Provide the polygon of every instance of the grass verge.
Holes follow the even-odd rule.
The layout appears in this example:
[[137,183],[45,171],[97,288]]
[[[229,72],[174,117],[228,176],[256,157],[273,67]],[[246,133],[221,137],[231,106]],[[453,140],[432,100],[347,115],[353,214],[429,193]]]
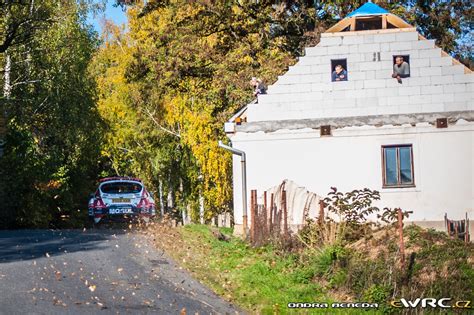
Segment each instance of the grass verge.
[[[282,251],[270,245],[258,248],[250,247],[246,242],[231,236],[229,241],[218,240],[210,227],[202,225],[188,225],[184,227],[174,228],[164,225],[156,225],[148,230],[154,234],[157,246],[163,249],[194,276],[221,296],[251,313],[268,314],[399,314],[402,310],[389,307],[388,302],[396,298],[405,297],[411,299],[418,297],[450,297],[460,299],[473,299],[474,275],[472,266],[474,247],[448,238],[445,234],[409,225],[405,230],[408,255],[415,251],[416,257],[407,276],[405,271],[397,269],[397,257],[396,233],[388,229],[382,230],[368,239],[359,241],[347,246],[330,246],[292,253]],[[381,307],[377,310],[338,309],[302,310],[292,312],[286,305],[290,302],[325,302],[330,303],[334,301],[343,302],[377,302]],[[230,235],[232,231],[228,229],[219,229],[223,234]],[[437,310],[429,310],[425,313],[442,314]],[[401,285],[403,281],[408,283]]]

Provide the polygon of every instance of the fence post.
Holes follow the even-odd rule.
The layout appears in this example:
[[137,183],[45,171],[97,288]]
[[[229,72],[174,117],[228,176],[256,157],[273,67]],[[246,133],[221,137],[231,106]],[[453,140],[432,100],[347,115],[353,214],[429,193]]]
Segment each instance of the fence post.
[[470,241],[470,236],[469,225],[469,221],[467,211],[465,217],[466,218],[465,221],[465,231],[464,240],[466,244]]
[[266,238],[268,233],[267,224],[268,226],[267,217],[267,193],[268,192],[264,191],[264,195],[263,196],[264,200],[263,217],[263,224],[264,222],[263,229],[263,234]]
[[399,207],[397,210],[398,218],[398,223],[399,233],[400,241],[399,239],[400,245],[399,243],[401,258],[401,266],[403,270],[405,263],[405,251],[404,247],[403,230],[403,218],[402,211]]
[[320,224],[321,225],[324,221],[324,212],[325,204],[323,200],[320,200],[319,203],[319,211],[318,224]]
[[256,210],[255,207],[256,202],[255,201],[256,190],[251,190],[251,207],[250,220],[251,218],[250,239],[250,240],[253,245],[255,238],[255,214]]
[[282,204],[282,208],[284,219],[284,234],[286,238],[288,235],[288,224],[287,209],[286,190],[283,190],[282,193],[282,198],[281,202]]
[[273,230],[273,211],[274,199],[274,195],[275,194],[271,193],[270,200],[270,223],[269,227],[270,233],[271,234]]

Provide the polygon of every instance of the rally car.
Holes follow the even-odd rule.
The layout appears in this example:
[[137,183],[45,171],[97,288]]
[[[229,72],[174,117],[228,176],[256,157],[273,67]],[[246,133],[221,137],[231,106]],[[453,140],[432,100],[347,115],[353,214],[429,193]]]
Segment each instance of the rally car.
[[91,194],[88,205],[88,213],[90,218],[92,218],[95,224],[104,221],[125,221],[131,219],[138,219],[147,222],[156,215],[155,203],[151,193],[147,191],[140,179],[128,177],[108,177],[100,180],[95,194]]

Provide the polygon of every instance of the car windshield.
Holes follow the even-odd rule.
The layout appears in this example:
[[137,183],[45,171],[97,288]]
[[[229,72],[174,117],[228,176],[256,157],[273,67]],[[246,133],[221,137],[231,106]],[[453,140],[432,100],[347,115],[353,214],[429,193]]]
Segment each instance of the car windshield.
[[111,183],[106,183],[101,186],[101,190],[103,193],[112,194],[128,194],[137,193],[141,192],[142,188],[141,184],[132,182],[115,182]]

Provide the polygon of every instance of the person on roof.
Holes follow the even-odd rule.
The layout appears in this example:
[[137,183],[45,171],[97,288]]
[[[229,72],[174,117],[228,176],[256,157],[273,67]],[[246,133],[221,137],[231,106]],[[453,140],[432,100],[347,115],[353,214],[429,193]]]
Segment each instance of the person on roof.
[[347,81],[347,72],[343,67],[342,65],[337,65],[336,64],[335,69],[332,73],[332,80],[333,82],[338,81]]
[[406,61],[405,62],[403,56],[397,56],[395,59],[395,63],[393,67],[393,72],[392,77],[396,79],[397,79],[398,83],[402,84],[402,78],[405,78],[410,76],[410,72],[409,65]]
[[266,88],[261,79],[254,77],[253,76],[250,82],[250,83],[254,90],[254,96],[256,97],[261,94],[266,94]]

